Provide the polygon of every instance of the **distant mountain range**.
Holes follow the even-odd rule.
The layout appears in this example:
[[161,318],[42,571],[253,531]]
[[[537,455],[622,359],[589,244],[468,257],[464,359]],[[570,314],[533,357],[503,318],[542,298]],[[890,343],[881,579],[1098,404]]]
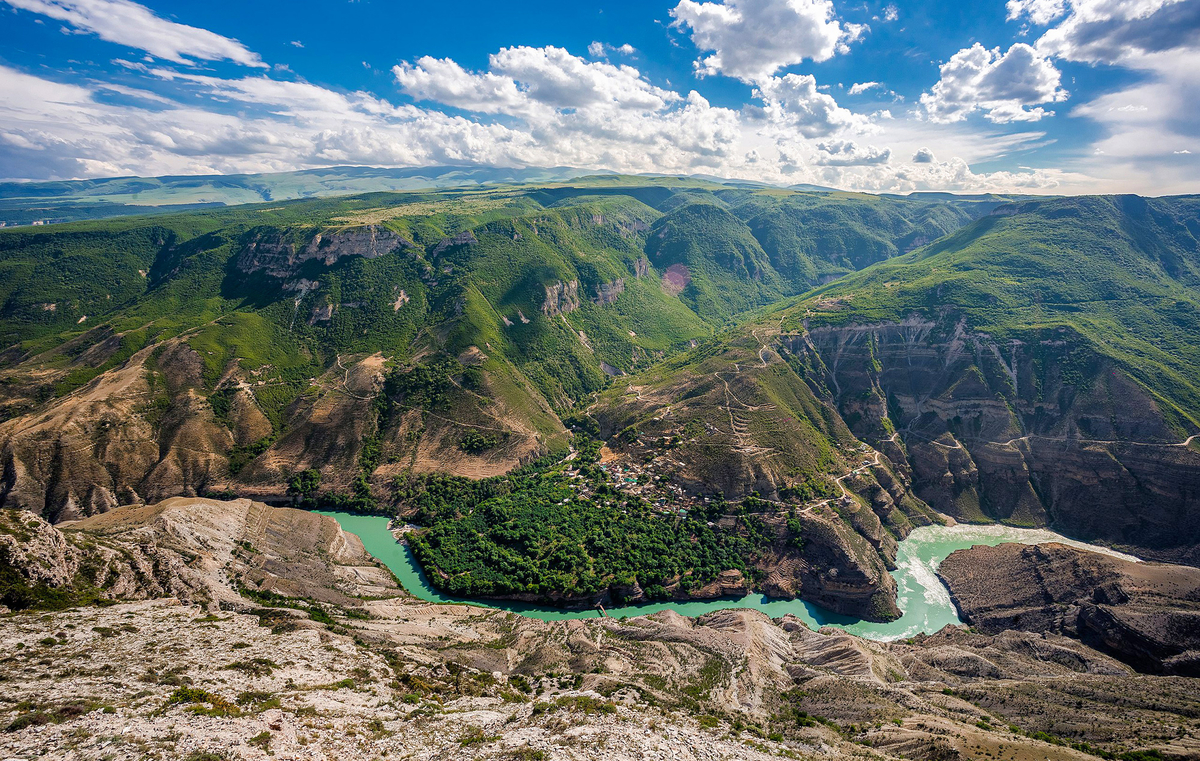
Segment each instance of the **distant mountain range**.
[[0,221],[12,225],[92,219],[157,212],[168,206],[173,210],[370,192],[455,187],[492,184],[560,181],[591,174],[613,174],[602,170],[588,170],[565,167],[534,168],[450,167],[385,168],[347,166],[278,173],[104,178],[100,179],[45,182],[0,182]]
[[[280,173],[123,177],[47,182],[0,182],[0,226],[42,224],[253,203],[378,192],[531,183],[554,183],[586,176],[615,175],[612,171],[566,167],[501,168],[478,166],[445,166],[402,168],[344,166]],[[721,185],[750,189],[776,187],[766,183],[727,179],[700,174],[689,177]],[[1001,196],[958,196],[948,193],[913,194],[926,200],[951,200],[956,198],[983,201]],[[803,184],[793,185],[788,189],[809,192],[841,192],[834,188]],[[670,178],[675,176],[652,174],[638,175],[649,178]]]

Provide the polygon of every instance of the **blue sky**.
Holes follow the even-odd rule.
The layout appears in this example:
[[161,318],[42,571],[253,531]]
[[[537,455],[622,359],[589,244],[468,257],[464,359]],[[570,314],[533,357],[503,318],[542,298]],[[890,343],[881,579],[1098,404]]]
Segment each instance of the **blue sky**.
[[633,172],[696,173],[788,184],[809,183],[878,192],[912,190],[1175,193],[1200,192],[1200,0],[988,0],[972,3],[831,2],[827,0],[682,0],[634,3],[300,1],[133,2],[129,0],[0,0],[0,177],[11,179],[275,171],[343,164],[398,166],[441,164],[562,165]]

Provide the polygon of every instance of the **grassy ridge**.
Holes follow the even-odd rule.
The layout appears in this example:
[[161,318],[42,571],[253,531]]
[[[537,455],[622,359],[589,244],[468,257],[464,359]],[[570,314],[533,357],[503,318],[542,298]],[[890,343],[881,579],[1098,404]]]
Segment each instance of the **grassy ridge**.
[[1200,300],[1195,288],[1200,282],[1200,198],[1148,199],[1133,197],[1081,197],[1017,203],[909,255],[888,260],[817,290],[785,312],[785,329],[834,324],[894,322],[916,313],[940,319],[963,317],[971,329],[992,335],[997,341],[1015,340],[1036,341],[1054,332],[1080,336],[1095,352],[1116,362],[1147,388],[1167,409],[1174,409],[1195,429],[1200,415]]

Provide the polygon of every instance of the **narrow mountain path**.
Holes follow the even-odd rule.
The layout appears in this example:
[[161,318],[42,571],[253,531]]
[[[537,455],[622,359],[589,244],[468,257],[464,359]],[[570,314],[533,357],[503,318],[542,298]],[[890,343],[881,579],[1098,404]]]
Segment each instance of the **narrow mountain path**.
[[1195,434],[1190,436],[1182,442],[1176,443],[1143,442],[1120,440],[1101,440],[1064,437],[1051,437],[1030,434],[1011,439],[1001,444],[1003,446],[1012,446],[1015,442],[1036,439],[1046,441],[1109,444],[1128,444],[1145,446],[1188,447],[1195,439],[1200,438],[1200,434]]
[[349,374],[352,368],[343,365],[339,354],[338,353],[336,361],[337,367],[344,371],[342,382],[342,389],[347,395],[360,400],[371,401],[374,397],[359,395],[350,390],[349,383]]
[[424,415],[438,419],[460,427],[469,427],[484,430],[489,430],[504,433],[510,433],[515,432],[511,429],[469,423],[435,414],[421,407],[410,405],[398,404],[395,406],[405,409],[421,411]]
[[[865,471],[872,467],[882,466],[880,453],[876,451],[872,462],[858,467],[835,479],[835,483],[841,492],[841,497],[849,497],[850,491],[843,485],[846,479]],[[833,499],[825,499],[806,506],[798,506],[794,503],[785,502],[759,497],[758,499],[766,503],[795,510],[797,514],[806,514],[814,510],[828,505]]]

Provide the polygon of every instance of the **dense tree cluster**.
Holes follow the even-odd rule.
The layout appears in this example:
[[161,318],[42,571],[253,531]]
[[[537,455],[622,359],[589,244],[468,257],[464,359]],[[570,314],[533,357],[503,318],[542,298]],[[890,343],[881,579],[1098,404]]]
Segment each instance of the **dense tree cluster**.
[[[677,580],[686,590],[704,585],[726,569],[746,570],[760,547],[772,540],[770,530],[759,521],[731,532],[709,526],[703,519],[658,512],[642,499],[621,494],[597,477],[587,498],[574,489],[563,465],[539,463],[502,477],[478,481],[436,474],[408,478],[397,486],[403,508],[426,529],[410,536],[411,547],[434,584],[456,595],[590,596],[610,590],[619,595],[638,584],[651,596],[667,596],[667,587]],[[578,442],[580,472],[593,473],[598,444]]]

